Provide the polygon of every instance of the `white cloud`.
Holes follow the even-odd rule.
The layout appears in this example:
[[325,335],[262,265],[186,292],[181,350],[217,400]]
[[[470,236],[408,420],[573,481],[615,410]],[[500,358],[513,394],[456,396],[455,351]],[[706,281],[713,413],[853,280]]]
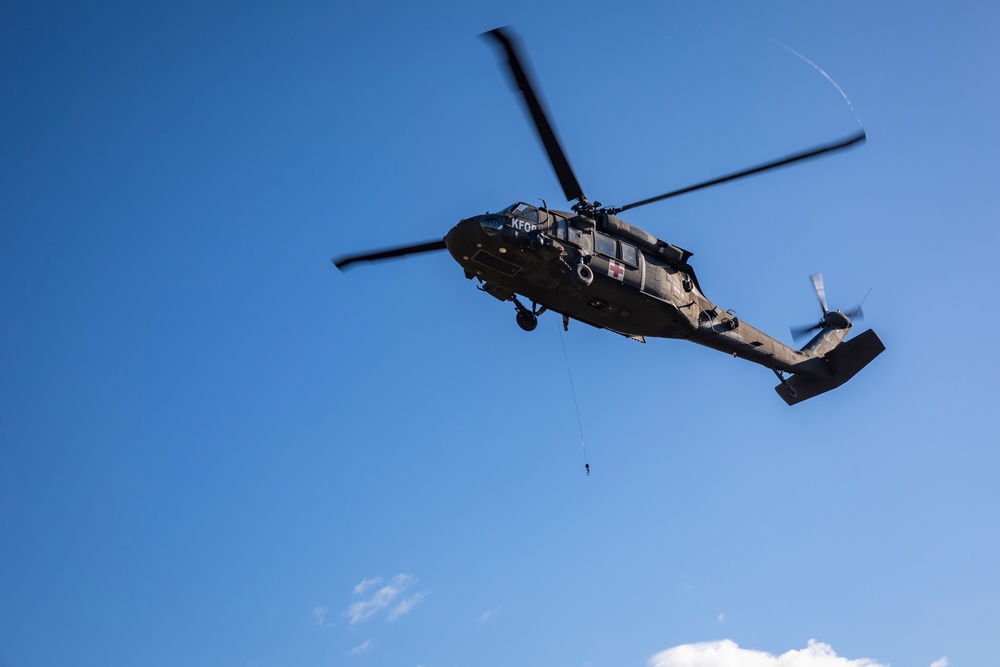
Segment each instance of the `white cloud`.
[[328,608],[321,606],[316,606],[312,611],[312,615],[317,625],[323,625],[326,619],[326,615],[328,614],[329,610]]
[[719,613],[717,617],[717,623],[720,624],[724,623],[726,619],[726,614],[724,613]]
[[387,620],[391,622],[396,620],[402,616],[407,614],[422,600],[426,597],[427,592],[420,592],[403,600],[388,613]]
[[[368,620],[380,612],[395,604],[389,613],[387,620],[392,621],[408,613],[421,600],[426,596],[426,592],[420,592],[396,603],[401,594],[416,583],[417,579],[411,575],[405,574],[398,574],[390,582],[377,590],[368,598],[351,604],[344,613],[350,620],[352,626]],[[382,581],[381,576],[374,579],[365,579],[353,589],[357,592],[368,589]]]
[[373,586],[382,583],[383,579],[380,575],[371,579],[365,578],[355,586],[353,590],[354,594],[361,594]]
[[481,613],[478,618],[479,623],[485,624],[491,621],[496,617],[502,612],[502,605],[498,605]]
[[373,647],[373,640],[370,638],[365,641],[359,645],[352,648],[349,652],[350,655],[359,655],[368,651]]
[[762,651],[741,648],[731,640],[687,644],[674,647],[654,655],[648,663],[653,667],[889,667],[868,658],[849,659],[837,655],[829,645],[813,640],[809,640],[805,649],[789,651],[780,655],[775,655]]
[[947,657],[943,657],[931,663],[930,667],[948,667],[949,662]]

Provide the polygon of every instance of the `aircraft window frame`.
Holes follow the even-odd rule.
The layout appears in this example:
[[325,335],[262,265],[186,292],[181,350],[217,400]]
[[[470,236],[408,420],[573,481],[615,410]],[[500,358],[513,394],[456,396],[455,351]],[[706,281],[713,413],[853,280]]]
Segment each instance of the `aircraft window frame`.
[[511,214],[515,217],[537,224],[539,223],[539,213],[538,208],[525,203],[519,203],[512,212]]
[[568,224],[565,218],[554,217],[552,222],[555,232],[555,237],[562,241],[568,240]]
[[[617,239],[611,236],[599,232],[595,232],[594,237],[594,253],[602,255],[611,259],[617,259]],[[611,244],[609,247],[608,242]]]
[[619,242],[619,252],[621,261],[626,264],[633,267],[638,267],[638,251],[636,246],[623,242]]
[[585,232],[571,225],[567,222],[567,235],[566,242],[578,247],[583,247],[583,239],[585,235]]

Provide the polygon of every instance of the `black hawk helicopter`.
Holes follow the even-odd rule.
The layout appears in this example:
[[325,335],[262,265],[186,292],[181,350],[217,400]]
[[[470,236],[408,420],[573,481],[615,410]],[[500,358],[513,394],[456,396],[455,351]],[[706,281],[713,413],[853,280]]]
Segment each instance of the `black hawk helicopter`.
[[[694,185],[622,206],[607,206],[588,200],[579,184],[526,71],[516,36],[506,27],[483,33],[504,49],[508,66],[567,200],[574,202],[569,212],[517,202],[500,211],[463,219],[440,240],[335,258],[334,265],[341,270],[359,261],[372,261],[446,249],[464,269],[466,278],[479,280],[481,290],[515,306],[517,324],[527,332],[537,327],[537,317],[548,309],[562,315],[564,328],[571,318],[645,343],[645,337],[686,339],[770,368],[781,382],[774,389],[791,406],[845,383],[886,348],[872,329],[843,342],[861,313],[860,306],[846,313],[828,308],[821,274],[811,276],[824,315],[816,325],[802,328],[799,333],[818,332],[798,351],[742,321],[705,298],[689,260],[692,254],[616,217],[624,211],[854,146],[866,141],[863,130],[844,139]],[[531,302],[527,307],[518,296]]]

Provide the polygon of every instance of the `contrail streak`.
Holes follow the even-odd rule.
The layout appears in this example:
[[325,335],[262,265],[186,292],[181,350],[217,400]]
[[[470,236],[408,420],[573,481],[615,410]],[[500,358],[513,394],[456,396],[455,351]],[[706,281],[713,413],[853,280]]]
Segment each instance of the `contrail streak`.
[[861,127],[860,117],[846,94],[840,86],[821,68],[815,63],[805,56],[786,45],[773,39],[770,39],[771,42],[781,47],[797,57],[812,67],[825,77],[837,90],[846,102],[851,110],[854,114]]

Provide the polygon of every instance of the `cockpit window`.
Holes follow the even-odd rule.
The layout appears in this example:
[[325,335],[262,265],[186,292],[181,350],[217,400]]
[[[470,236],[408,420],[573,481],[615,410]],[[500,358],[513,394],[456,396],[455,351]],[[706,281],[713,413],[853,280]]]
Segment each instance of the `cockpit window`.
[[497,212],[500,215],[508,215],[535,223],[539,223],[539,213],[537,207],[532,206],[522,202],[520,202],[508,206]]
[[521,203],[517,205],[512,214],[516,217],[522,219],[535,223],[539,222],[538,212],[537,208]]

